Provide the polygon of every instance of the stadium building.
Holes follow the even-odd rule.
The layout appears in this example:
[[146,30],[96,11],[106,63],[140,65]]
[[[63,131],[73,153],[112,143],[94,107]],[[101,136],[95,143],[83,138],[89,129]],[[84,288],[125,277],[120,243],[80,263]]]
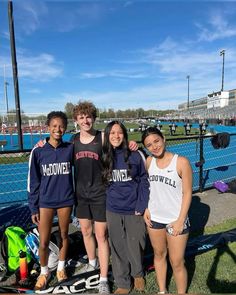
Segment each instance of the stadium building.
[[220,91],[211,93],[206,96],[199,99],[194,100],[187,102],[178,105],[178,111],[180,119],[194,119],[198,120],[215,119],[220,120],[231,119],[236,120],[236,88],[228,91]]

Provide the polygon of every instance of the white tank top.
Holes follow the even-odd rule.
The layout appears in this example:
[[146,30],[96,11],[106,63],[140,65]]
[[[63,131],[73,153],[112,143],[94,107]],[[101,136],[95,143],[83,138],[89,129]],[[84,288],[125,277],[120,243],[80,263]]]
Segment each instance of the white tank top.
[[150,194],[148,207],[151,215],[151,220],[161,223],[167,224],[174,221],[178,218],[181,209],[182,199],[182,180],[177,172],[177,163],[178,155],[175,153],[170,163],[166,168],[162,169],[157,166],[156,162],[156,158],[152,158],[149,169],[148,168],[150,187]]

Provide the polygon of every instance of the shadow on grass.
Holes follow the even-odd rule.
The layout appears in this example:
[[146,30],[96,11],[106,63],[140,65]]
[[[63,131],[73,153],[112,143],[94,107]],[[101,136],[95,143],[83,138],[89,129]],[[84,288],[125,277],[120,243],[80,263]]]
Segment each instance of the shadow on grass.
[[186,267],[188,275],[187,290],[187,294],[188,292],[188,290],[191,285],[193,277],[195,272],[196,264],[195,260],[195,256],[191,256],[193,257],[187,257],[185,260]]
[[[204,234],[204,230],[208,220],[210,212],[210,206],[206,204],[201,202],[201,198],[199,196],[195,195],[194,195],[192,199],[191,205],[189,211],[189,217],[191,226],[190,231],[189,239],[194,238],[192,237],[200,236]],[[185,258],[187,273],[188,273],[188,277],[187,290],[190,286],[195,272],[196,264],[195,260],[195,256],[190,256],[192,257],[187,257]]]
[[191,226],[190,237],[201,235],[204,233],[204,229],[207,223],[209,216],[210,212],[210,208],[209,205],[206,204],[201,202],[201,198],[199,196],[195,195],[194,195],[192,199],[191,205],[189,211],[189,217]]
[[211,293],[236,293],[236,283],[234,279],[234,282],[232,277],[232,282],[230,282],[226,280],[221,280],[216,278],[217,269],[220,258],[222,254],[226,253],[232,258],[236,265],[236,256],[228,246],[227,244],[226,246],[222,248],[218,248],[213,262],[207,278],[207,286],[208,286]]

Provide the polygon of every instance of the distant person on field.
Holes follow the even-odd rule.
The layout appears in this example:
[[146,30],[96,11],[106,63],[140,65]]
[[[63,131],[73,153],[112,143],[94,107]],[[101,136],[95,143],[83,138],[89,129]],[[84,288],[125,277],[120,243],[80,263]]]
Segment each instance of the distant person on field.
[[142,142],[146,149],[153,155],[148,157],[146,165],[149,174],[150,190],[150,198],[149,203],[144,215],[145,221],[146,222],[151,243],[154,250],[154,264],[156,271],[156,275],[160,294],[167,293],[166,286],[167,264],[167,253],[168,251],[170,263],[172,267],[178,295],[186,293],[187,285],[187,272],[185,266],[184,255],[190,227],[188,216],[188,211],[191,203],[192,195],[192,170],[189,162],[186,158],[167,151],[165,147],[165,140],[161,131],[154,127],[150,127],[143,132],[142,137]]
[[50,272],[48,266],[49,243],[55,210],[57,212],[61,239],[58,267],[57,268],[57,278],[59,282],[67,278],[65,268],[65,264],[68,247],[68,232],[72,208],[75,203],[73,187],[72,165],[73,157],[73,144],[67,142],[63,142],[62,137],[67,129],[67,117],[63,112],[57,111],[52,111],[47,116],[47,123],[50,136],[46,143],[43,147],[35,147],[31,153],[29,162],[28,191],[29,206],[31,211],[32,218],[32,222],[38,226],[40,238],[39,253],[40,258],[41,272],[38,278],[35,286],[35,290],[41,290],[45,289],[50,278]]

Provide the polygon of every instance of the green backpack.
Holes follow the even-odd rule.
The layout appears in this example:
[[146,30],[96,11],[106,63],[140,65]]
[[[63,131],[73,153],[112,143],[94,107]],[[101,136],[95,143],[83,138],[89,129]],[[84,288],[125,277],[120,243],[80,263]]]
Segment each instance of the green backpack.
[[16,226],[8,226],[4,232],[3,237],[1,243],[1,253],[8,271],[12,272],[16,271],[19,267],[19,251],[21,250],[25,252],[26,252],[27,258],[27,260],[28,264],[31,260],[31,256],[27,251],[25,240],[25,236],[28,234],[20,227]]

